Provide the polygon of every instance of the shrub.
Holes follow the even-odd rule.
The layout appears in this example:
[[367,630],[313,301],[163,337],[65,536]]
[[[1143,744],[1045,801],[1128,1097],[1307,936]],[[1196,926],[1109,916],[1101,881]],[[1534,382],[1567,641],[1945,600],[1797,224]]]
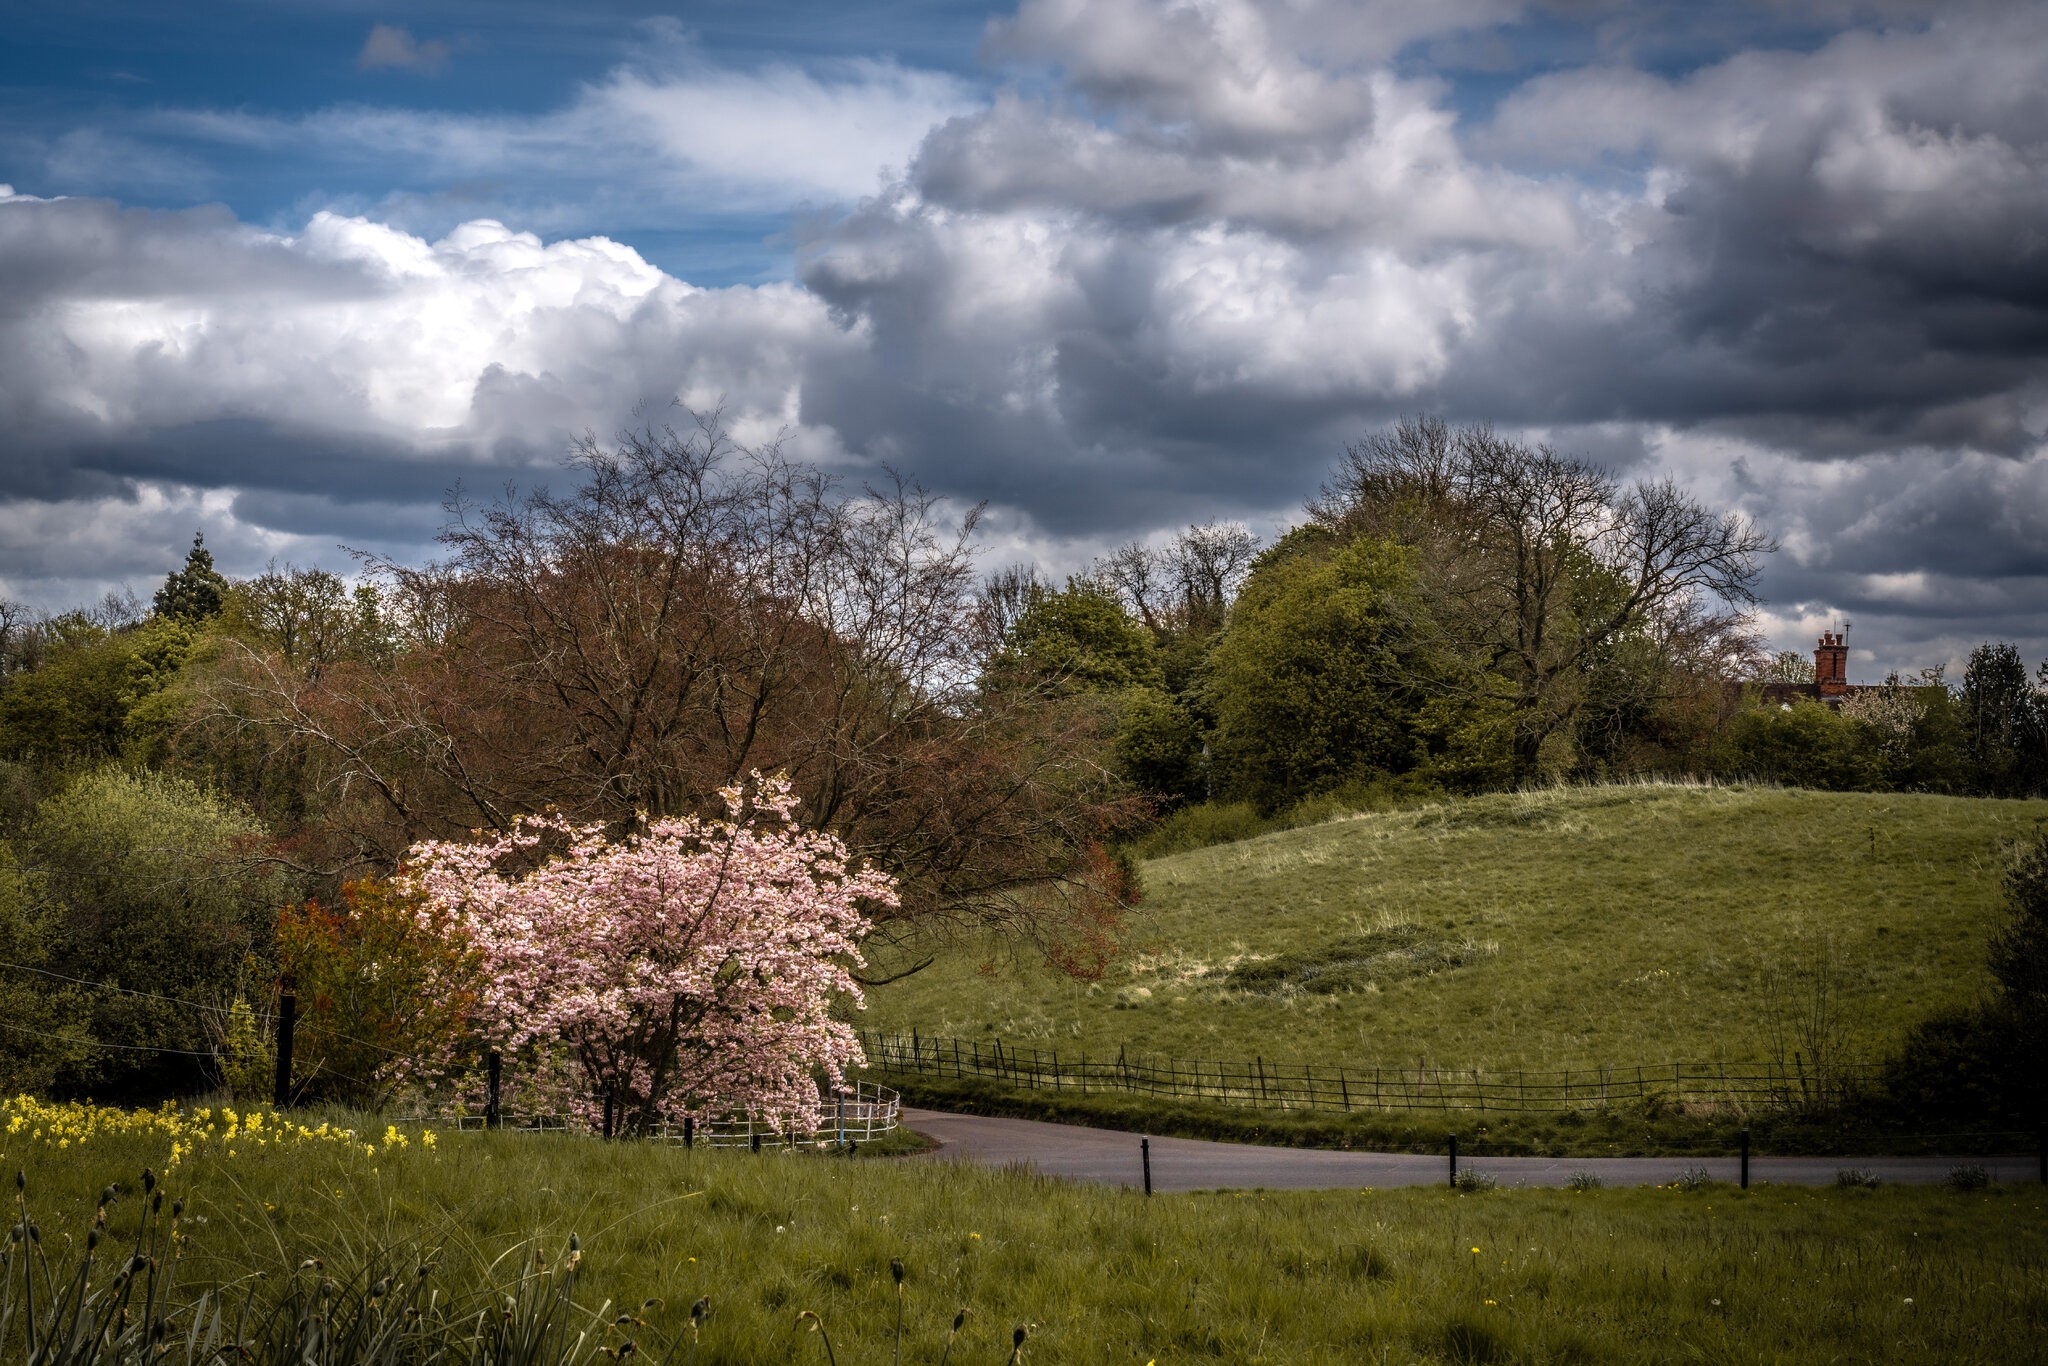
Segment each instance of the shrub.
[[245,998],[237,997],[229,1008],[222,1044],[219,1050],[221,1082],[235,1099],[243,1101],[266,1099],[272,1094],[275,1082],[275,1054],[258,1025],[253,1009]]
[[1273,828],[1249,802],[1218,802],[1210,801],[1182,808],[1163,819],[1132,845],[1132,850],[1140,859],[1154,859],[1254,837]]
[[1581,1170],[1571,1174],[1566,1182],[1567,1189],[1576,1193],[1582,1193],[1604,1188],[1604,1180],[1593,1172]]
[[1837,1170],[1836,1179],[1836,1187],[1844,1189],[1876,1189],[1881,1183],[1877,1175],[1869,1169],[1861,1168],[1845,1168]]
[[1494,1191],[1499,1187],[1499,1179],[1488,1173],[1470,1170],[1459,1172],[1456,1182],[1456,1189],[1463,1193],[1482,1193]]
[[386,1102],[394,1089],[410,1080],[416,1060],[447,1052],[463,1033],[481,988],[479,958],[446,909],[432,907],[416,894],[385,880],[365,879],[343,885],[340,906],[331,908],[312,901],[280,911],[275,931],[279,970],[298,995],[302,1023],[295,1039],[295,1083],[305,1095],[370,1107]]
[[1952,1167],[1945,1176],[1945,1183],[1950,1189],[1961,1192],[1981,1191],[1989,1188],[1992,1183],[1990,1173],[1982,1166],[1971,1162]]
[[191,1060],[154,1055],[155,1048],[210,1058],[225,1022],[225,1008],[241,990],[249,956],[265,953],[273,907],[289,899],[289,883],[276,863],[265,859],[265,832],[249,812],[173,776],[108,767],[83,777],[39,806],[26,846],[44,881],[55,918],[49,965],[56,971],[115,989],[93,994],[89,1015],[92,1037],[108,1047],[94,1061],[95,1078],[154,1093],[189,1088],[201,1081]]

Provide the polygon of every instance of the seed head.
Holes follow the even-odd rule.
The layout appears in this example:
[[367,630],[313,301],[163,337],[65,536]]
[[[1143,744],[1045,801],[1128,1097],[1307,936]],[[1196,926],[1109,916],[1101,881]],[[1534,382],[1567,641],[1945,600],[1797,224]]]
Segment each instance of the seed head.
[[889,1264],[890,1271],[893,1279],[897,1286],[901,1287],[905,1279],[906,1274],[904,1265],[900,1258],[892,1258]]
[[157,1178],[151,1169],[145,1168],[142,1177],[143,1189],[146,1194],[154,1190]]
[[691,1307],[690,1316],[693,1326],[701,1323],[710,1313],[709,1299],[708,1295],[698,1299]]

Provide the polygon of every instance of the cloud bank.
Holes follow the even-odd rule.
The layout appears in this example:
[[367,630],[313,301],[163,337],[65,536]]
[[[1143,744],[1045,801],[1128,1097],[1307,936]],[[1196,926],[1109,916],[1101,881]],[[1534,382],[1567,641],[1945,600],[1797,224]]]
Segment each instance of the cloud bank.
[[1534,18],[1515,6],[1028,0],[985,43],[1014,78],[983,100],[951,78],[876,61],[823,77],[796,68],[620,70],[561,110],[522,122],[364,108],[292,125],[227,119],[217,137],[314,138],[464,175],[511,165],[541,178],[581,155],[603,169],[633,158],[694,183],[847,206],[799,219],[790,284],[695,289],[605,236],[552,241],[486,220],[429,239],[368,217],[319,212],[290,233],[261,230],[219,210],[152,213],[101,200],[0,199],[0,400],[14,437],[0,484],[0,585],[45,602],[105,580],[160,576],[198,521],[233,568],[346,542],[383,548],[423,542],[447,486],[545,478],[574,432],[612,429],[647,402],[719,403],[749,436],[775,433],[853,474],[887,462],[966,502],[990,498],[1006,549],[1070,566],[1115,541],[1207,515],[1288,521],[1346,439],[1405,411],[1494,423],[1640,473],[1671,473],[1778,532],[1768,623],[1786,646],[1851,616],[1859,673],[1948,661],[1989,636],[2048,654],[2048,10],[1947,6],[1929,21],[1854,13],[1801,49],[1731,49],[1676,71],[1628,62],[1625,43],[1515,79],[1483,110],[1419,56],[1449,43],[1528,43]]

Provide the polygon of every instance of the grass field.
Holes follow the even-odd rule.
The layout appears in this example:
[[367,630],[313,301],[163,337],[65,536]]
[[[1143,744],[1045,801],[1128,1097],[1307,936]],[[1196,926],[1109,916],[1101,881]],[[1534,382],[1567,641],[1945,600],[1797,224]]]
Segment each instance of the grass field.
[[[188,1281],[346,1274],[380,1249],[397,1277],[430,1253],[437,1284],[458,1295],[503,1275],[527,1242],[558,1259],[572,1231],[582,1238],[585,1305],[608,1299],[648,1321],[611,1328],[608,1343],[681,1334],[695,1299],[711,1296],[699,1362],[825,1362],[822,1343],[796,1326],[800,1310],[821,1315],[844,1364],[890,1362],[896,1302],[888,1262],[905,1263],[905,1361],[935,1362],[956,1307],[972,1310],[951,1362],[1006,1362],[1016,1324],[1031,1324],[1025,1362],[1704,1362],[1921,1361],[2007,1363],[2040,1359],[2048,1333],[2048,1224],[2038,1186],[1967,1193],[1943,1189],[1689,1191],[1229,1193],[1151,1198],[927,1161],[713,1153],[555,1135],[382,1133],[357,1141],[255,1142],[191,1141],[167,1185],[185,1200]],[[86,1224],[103,1185],[124,1181],[108,1224],[116,1246],[136,1219],[138,1170],[164,1166],[172,1139],[163,1133],[103,1134],[64,1146],[54,1125],[0,1133],[0,1163],[25,1172],[32,1213],[55,1257]]]
[[926,972],[872,992],[866,1027],[1016,1041],[1113,1056],[1120,1050],[1188,1058],[1471,1067],[1506,1070],[1766,1058],[1801,1043],[1789,1026],[1825,987],[1844,1056],[1877,1057],[1928,1012],[1984,993],[1986,936],[2003,918],[1999,877],[2012,846],[2048,821],[2048,802],[1655,785],[1541,790],[1348,818],[1153,860],[1142,866],[1146,899],[1127,919],[1126,951],[1097,983],[1080,982],[987,944],[955,944]]

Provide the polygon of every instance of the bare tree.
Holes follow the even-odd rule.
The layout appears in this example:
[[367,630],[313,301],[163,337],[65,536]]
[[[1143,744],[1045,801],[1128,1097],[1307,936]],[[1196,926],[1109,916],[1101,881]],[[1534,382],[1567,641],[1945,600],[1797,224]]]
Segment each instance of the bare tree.
[[902,924],[1003,923],[1053,934],[1066,910],[1101,893],[1090,848],[1121,819],[1119,787],[1065,728],[1078,723],[1019,695],[983,693],[973,685],[995,642],[971,562],[976,512],[949,518],[936,497],[903,480],[845,496],[816,468],[730,442],[714,414],[685,430],[625,432],[608,446],[586,438],[573,453],[578,488],[451,504],[441,563],[368,562],[384,588],[389,655],[332,662],[316,677],[254,644],[212,686],[216,715],[291,736],[319,751],[334,819],[366,851],[388,863],[414,839],[481,826],[504,829],[516,815],[553,804],[581,818],[615,822],[715,808],[719,791],[754,770],[788,772],[804,801],[804,815],[903,881]]
[[989,576],[982,585],[980,597],[984,633],[989,639],[1000,640],[1008,636],[1029,609],[1055,590],[1055,586],[1041,575],[1035,565],[1007,567]]
[[1155,548],[1136,541],[1125,544],[1096,562],[1092,574],[1153,632],[1161,636],[1189,632],[1201,635],[1220,628],[1227,609],[1250,570],[1259,548],[1257,539],[1241,523],[1212,521],[1189,526],[1164,547]]
[[1383,536],[1418,548],[1436,642],[1466,660],[1469,687],[1513,709],[1516,770],[1525,778],[1537,772],[1544,742],[1574,721],[1601,656],[1630,634],[1668,635],[1720,650],[1740,648],[1763,555],[1775,548],[1770,538],[1739,514],[1712,512],[1667,479],[1622,485],[1590,462],[1501,437],[1486,427],[1453,428],[1436,418],[1408,419],[1351,447],[1308,511],[1314,521],[1341,535]]

